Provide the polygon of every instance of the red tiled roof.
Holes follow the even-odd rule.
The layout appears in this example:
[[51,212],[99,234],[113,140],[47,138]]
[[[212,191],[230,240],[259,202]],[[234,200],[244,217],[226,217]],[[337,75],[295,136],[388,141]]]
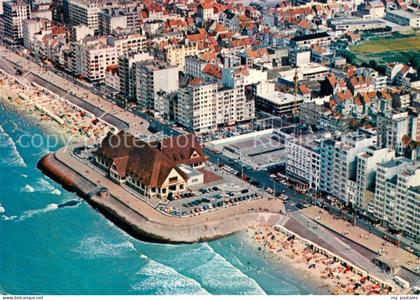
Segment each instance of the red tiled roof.
[[205,9],[212,9],[213,7],[213,3],[211,2],[205,2],[201,4],[202,8]]
[[203,80],[201,79],[202,78],[196,77],[194,78],[189,81],[189,85],[199,85],[203,83]]
[[247,37],[245,38],[234,40],[232,42],[232,47],[237,48],[235,47],[250,46],[253,44],[253,39],[251,37]]
[[[196,138],[193,134],[186,134],[180,136],[163,139],[160,143],[159,148],[167,157],[177,163],[183,163],[188,164],[206,161],[207,159],[203,152],[200,144]],[[191,157],[195,153],[198,155],[195,157]]]
[[301,84],[300,86],[299,84],[299,89],[302,95],[310,94],[311,92],[311,90],[305,85]]
[[206,52],[201,55],[201,59],[205,60],[206,61],[212,61],[216,60],[217,56],[217,53],[215,52]]
[[216,78],[221,79],[222,77],[222,72],[221,68],[216,65],[212,64],[207,64],[203,69],[203,73],[210,75]]
[[298,26],[305,29],[310,29],[312,26],[312,24],[308,21],[304,19],[305,20],[301,20],[297,25]]
[[265,56],[269,54],[268,53],[267,48],[262,48],[255,50],[251,50],[247,52],[248,56],[248,57],[253,58],[260,58]]
[[115,165],[116,170],[120,176],[124,177],[129,175],[150,187],[158,187],[162,186],[169,174],[174,168],[185,180],[187,177],[177,165],[183,163],[188,164],[192,164],[205,161],[207,158],[203,153],[201,146],[196,138],[191,134],[175,137],[165,139],[160,142],[148,143],[136,138],[125,131],[121,131],[117,134],[108,134],[103,140],[96,154]]
[[62,34],[66,33],[67,30],[66,29],[64,26],[55,26],[53,27],[52,28],[52,34],[55,35]]

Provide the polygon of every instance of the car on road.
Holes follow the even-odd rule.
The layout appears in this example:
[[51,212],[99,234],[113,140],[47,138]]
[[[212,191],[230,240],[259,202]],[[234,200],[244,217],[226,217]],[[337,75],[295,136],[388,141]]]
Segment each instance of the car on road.
[[308,207],[308,205],[306,204],[301,203],[297,203],[296,206],[298,209],[303,209]]
[[282,195],[281,193],[279,197],[282,201],[283,199],[283,202],[287,202],[289,199],[289,198],[286,194],[282,193]]

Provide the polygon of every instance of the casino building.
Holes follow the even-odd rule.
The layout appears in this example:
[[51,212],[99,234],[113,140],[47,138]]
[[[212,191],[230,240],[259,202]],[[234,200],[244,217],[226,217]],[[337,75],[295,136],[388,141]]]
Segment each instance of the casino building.
[[148,143],[139,139],[124,131],[121,131],[117,134],[109,133],[103,140],[98,149],[94,152],[94,156],[96,164],[108,172],[109,177],[120,184],[124,184],[135,190],[141,194],[150,197],[157,197],[162,199],[171,198],[178,195],[185,190],[189,186],[204,183],[204,174],[199,170],[204,167],[204,164],[207,158],[203,153],[202,149],[198,141],[194,135],[190,134],[174,137],[166,138],[160,141]]

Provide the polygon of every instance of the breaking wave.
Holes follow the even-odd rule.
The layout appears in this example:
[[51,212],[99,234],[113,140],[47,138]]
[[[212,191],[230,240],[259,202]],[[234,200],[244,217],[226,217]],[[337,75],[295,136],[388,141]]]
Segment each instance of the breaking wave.
[[0,214],[4,213],[6,211],[4,207],[3,207],[1,203],[0,204]]
[[18,218],[16,217],[18,216],[13,215],[15,216],[9,216],[3,215],[2,214],[1,219],[5,221],[10,221]]
[[[200,252],[204,252],[208,258],[204,264],[201,264],[192,269],[191,272],[200,279],[203,285],[218,289],[225,289],[228,295],[240,291],[244,294],[248,294],[257,295],[255,294],[265,295],[265,292],[253,278],[249,277],[218,253],[207,243],[203,243],[201,247],[199,248]],[[216,272],[218,275],[214,276]]]
[[77,247],[73,251],[80,254],[84,257],[89,259],[101,257],[123,257],[133,253],[132,252],[136,250],[133,244],[129,241],[117,243],[108,242],[104,241],[102,237],[95,236],[83,239]]
[[7,149],[8,151],[1,159],[4,164],[12,166],[24,167],[28,167],[27,166],[24,160],[20,154],[15,143],[11,137],[7,134],[2,126],[0,126],[0,148]]
[[134,283],[130,285],[131,290],[138,292],[152,292],[155,294],[163,295],[186,294],[209,294],[199,283],[193,279],[183,275],[174,269],[161,263],[149,259],[148,262],[135,274],[147,278],[142,278],[141,281]]
[[41,178],[37,180],[36,184],[33,185],[27,184],[21,189],[22,191],[30,193],[35,192],[46,192],[57,195],[61,195],[61,191],[53,186],[53,185],[46,180]]
[[50,203],[52,204],[49,204],[44,208],[32,210],[25,211],[19,218],[18,220],[21,221],[25,220],[34,216],[35,215],[37,215],[49,212],[57,209],[58,208],[58,204],[54,203]]

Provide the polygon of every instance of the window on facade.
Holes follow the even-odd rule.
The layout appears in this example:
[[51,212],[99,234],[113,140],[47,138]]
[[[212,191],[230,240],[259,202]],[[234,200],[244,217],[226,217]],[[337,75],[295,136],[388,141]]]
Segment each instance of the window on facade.
[[175,182],[179,179],[177,178],[179,177],[175,176],[170,178],[169,179],[170,184],[171,182]]

